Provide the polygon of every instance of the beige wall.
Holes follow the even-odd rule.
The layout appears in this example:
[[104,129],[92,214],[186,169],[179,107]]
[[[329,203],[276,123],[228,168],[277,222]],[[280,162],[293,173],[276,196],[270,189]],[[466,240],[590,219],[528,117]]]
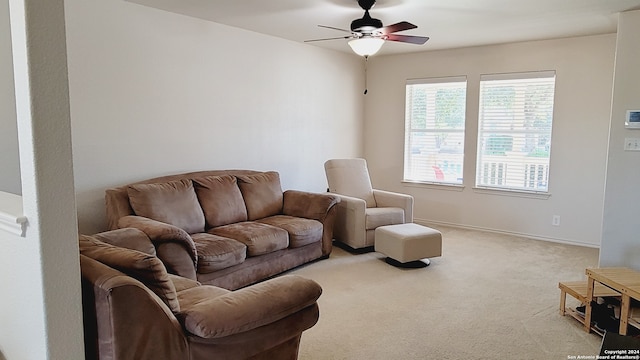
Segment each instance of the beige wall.
[[321,192],[327,190],[323,164],[326,159],[339,156],[362,156],[363,73],[361,60],[355,56],[262,35],[122,1],[98,1],[68,0],[66,7],[70,90],[75,174],[80,231],[87,233],[105,230],[103,195],[105,188],[164,174],[205,169],[243,168],[280,171],[284,187]]
[[640,130],[632,130],[624,128],[625,111],[640,109],[640,43],[637,38],[640,33],[640,11],[621,13],[618,27],[615,75],[608,156],[605,203],[604,207],[602,241],[600,256],[600,266],[625,266],[640,269],[640,222],[638,218],[640,205],[640,152],[624,151],[624,138],[640,138]]
[[[605,172],[615,45],[615,34],[470,48],[371,58],[369,68],[369,91],[365,105],[365,155],[368,161],[374,185],[382,188],[409,193],[415,197],[414,216],[418,222],[448,224],[520,234],[549,240],[596,246],[600,244]],[[474,184],[478,106],[479,76],[483,74],[533,71],[537,70],[555,70],[557,76],[549,189],[552,195],[547,199],[530,198],[482,193],[473,189]],[[402,184],[403,164],[405,79],[467,75],[468,85],[464,179],[464,190],[456,191],[441,187]],[[552,215],[561,215],[561,226],[552,226]]]

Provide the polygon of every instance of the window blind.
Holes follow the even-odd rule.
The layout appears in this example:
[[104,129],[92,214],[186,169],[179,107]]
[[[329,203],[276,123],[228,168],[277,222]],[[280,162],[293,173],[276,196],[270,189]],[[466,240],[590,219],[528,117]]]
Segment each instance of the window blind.
[[463,176],[464,141],[466,92],[466,77],[450,77],[446,78],[418,79],[408,80],[406,84],[405,135],[404,180],[411,182],[424,182],[448,184],[462,184]]
[[476,187],[537,192],[548,192],[555,82],[555,72],[550,71],[527,73],[482,75],[480,81],[479,123],[476,179]]

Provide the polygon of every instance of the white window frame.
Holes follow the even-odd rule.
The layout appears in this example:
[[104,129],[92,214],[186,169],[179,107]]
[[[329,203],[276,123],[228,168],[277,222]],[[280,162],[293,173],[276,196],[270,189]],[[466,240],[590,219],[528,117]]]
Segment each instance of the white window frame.
[[[465,124],[466,120],[467,76],[454,76],[448,77],[417,79],[407,79],[405,90],[405,131],[404,168],[403,181],[409,183],[435,184],[442,185],[462,186],[463,182],[464,148]],[[449,84],[459,84],[464,83],[464,97],[462,113],[462,124],[461,128],[440,129],[435,127],[435,112],[428,107],[425,111],[429,121],[434,121],[434,127],[412,129],[412,97],[410,100],[410,86],[415,85],[443,84],[443,90]],[[447,166],[451,165],[451,169],[459,170],[460,176],[453,178],[451,174],[437,165],[438,160],[427,160],[434,161],[434,165],[430,166],[424,164],[425,159],[412,153],[416,145],[412,140],[415,134],[428,134],[454,134],[461,140],[455,143],[456,153],[451,155],[451,163],[447,162]],[[426,100],[431,103],[431,107],[435,109],[435,97]],[[446,155],[433,157],[441,160]]]
[[[518,73],[481,75],[479,100],[476,173],[475,188],[483,190],[492,190],[547,195],[551,194],[549,188],[551,156],[551,143],[555,95],[556,75],[555,71],[539,71]],[[493,126],[512,124],[510,128],[500,127],[500,130],[491,129],[484,123],[485,119],[490,119],[490,115],[486,115],[483,100],[485,95],[484,86],[494,81],[502,81],[501,86],[507,86],[510,81],[515,81],[512,85],[517,87],[520,81],[532,80],[531,83],[535,83],[536,79],[552,79],[553,86],[551,104],[551,118],[547,128],[538,130],[526,129],[517,127],[518,123],[525,121],[526,95],[517,105],[517,109],[514,113],[515,117],[511,121],[499,119],[497,114],[493,119]],[[492,135],[496,136],[511,137],[510,143],[514,148],[505,151],[507,156],[494,156],[483,152],[489,145],[486,140]],[[542,157],[532,156],[533,150],[528,153],[524,151],[533,143],[540,147],[537,142],[548,138],[548,142],[541,151],[549,154]],[[524,91],[523,87],[516,91]],[[515,99],[521,99],[516,94]],[[520,146],[524,142],[526,146]]]

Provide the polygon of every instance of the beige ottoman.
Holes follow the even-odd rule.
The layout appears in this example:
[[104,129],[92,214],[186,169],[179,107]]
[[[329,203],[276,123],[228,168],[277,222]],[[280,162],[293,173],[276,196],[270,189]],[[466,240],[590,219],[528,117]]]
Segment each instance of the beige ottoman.
[[405,224],[391,225],[378,227],[375,231],[375,241],[374,245],[375,251],[379,252],[387,256],[387,262],[392,265],[406,267],[421,267],[428,266],[430,262],[428,258],[442,256],[442,236],[440,232],[434,229],[413,223],[407,223]]

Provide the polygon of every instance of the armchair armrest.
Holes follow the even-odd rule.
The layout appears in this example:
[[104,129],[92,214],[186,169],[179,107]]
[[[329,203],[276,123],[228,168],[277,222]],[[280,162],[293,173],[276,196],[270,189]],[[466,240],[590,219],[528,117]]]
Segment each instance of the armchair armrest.
[[220,296],[199,302],[188,308],[182,310],[179,316],[183,320],[186,330],[199,337],[209,339],[219,338],[249,331],[277,321],[315,304],[322,292],[322,288],[315,281],[294,275],[285,275]]
[[151,255],[156,256],[156,251],[155,247],[148,237],[149,236],[139,229],[128,227],[126,228],[111,230],[93,235],[91,236],[105,243],[138,251]]
[[194,280],[196,279],[197,259],[197,251],[193,240],[190,235],[183,230],[175,226],[144,217],[129,215],[119,219],[117,224],[119,228],[125,228],[129,227],[138,229],[145,233],[153,243],[156,248],[157,255],[165,265],[168,271]]
[[332,194],[340,198],[339,206],[351,209],[360,211],[360,210],[364,211],[366,208],[366,201],[362,199],[345,195],[337,194]]
[[341,198],[337,206],[337,210],[336,223],[334,229],[335,239],[355,248],[366,247],[366,218],[365,214],[366,206],[366,201],[359,198],[337,194],[333,194]]
[[87,346],[86,353],[88,358],[131,359],[146,358],[150,359],[165,358],[183,359],[188,357],[188,345],[180,324],[168,307],[152,292],[140,282],[120,272],[86,256],[80,255],[80,262],[82,273],[83,307],[86,339],[92,339],[86,342]]
[[413,204],[414,200],[411,195],[403,194],[399,193],[373,189],[374,197],[376,201],[378,207],[396,207],[404,209],[405,217],[405,222],[409,223],[413,222]]

